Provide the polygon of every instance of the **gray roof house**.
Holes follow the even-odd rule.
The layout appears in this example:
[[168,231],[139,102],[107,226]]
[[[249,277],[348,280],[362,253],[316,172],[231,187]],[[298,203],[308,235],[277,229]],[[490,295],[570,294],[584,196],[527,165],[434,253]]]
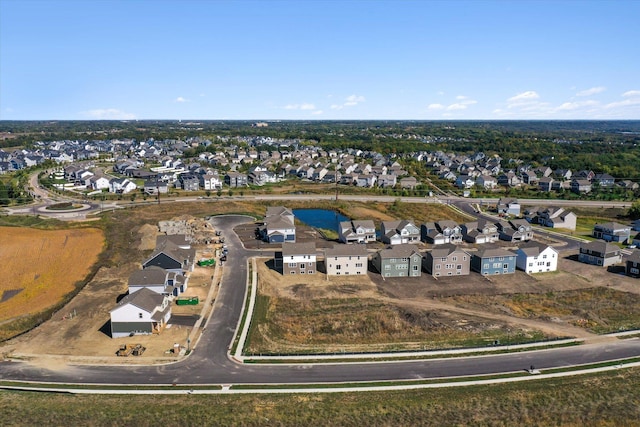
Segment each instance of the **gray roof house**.
[[421,277],[422,256],[415,245],[409,244],[400,244],[389,248],[378,251],[372,258],[372,264],[384,278],[391,277]]
[[463,250],[452,244],[442,244],[426,253],[423,259],[423,268],[434,277],[447,276],[457,276],[470,274],[470,262],[471,256]]
[[373,220],[354,220],[350,221],[344,221],[339,223],[339,240],[344,243],[363,243],[374,242],[376,239],[375,226]]
[[578,259],[579,261],[584,263],[606,267],[612,265],[617,264],[622,262],[622,258],[620,248],[617,246],[606,242],[598,241],[595,241],[581,244]]
[[634,249],[631,255],[626,258],[625,267],[625,271],[627,275],[632,277],[639,278],[640,276],[640,249]]
[[480,244],[497,242],[499,238],[499,233],[496,224],[483,219],[477,219],[479,220],[467,223],[462,225],[462,229],[463,237],[466,242]]
[[393,245],[413,243],[420,241],[420,229],[414,225],[410,220],[401,220],[399,221],[383,221],[381,225],[381,242]]
[[348,245],[334,244],[332,248],[325,249],[325,268],[327,276],[342,275],[366,275],[368,270],[368,253],[365,245]]
[[261,235],[264,240],[270,243],[295,242],[296,238],[296,232],[294,215],[292,211],[285,207],[280,206],[278,207],[269,207],[267,208],[263,224],[259,229]]
[[195,249],[188,246],[176,243],[175,236],[160,236],[156,244],[156,248],[149,258],[143,262],[143,268],[147,268],[152,266],[156,266],[175,273],[184,273],[189,271],[193,271],[195,259]]
[[503,215],[507,215],[520,216],[520,212],[521,208],[520,204],[517,199],[513,198],[500,198],[497,204],[497,213]]
[[154,292],[148,289],[142,289],[137,292],[125,296],[110,312],[110,318],[111,334],[112,338],[117,338],[140,334],[145,334],[160,333],[163,328],[169,320],[171,316],[171,304],[168,297]]
[[502,221],[497,224],[499,231],[499,238],[506,241],[513,242],[530,241],[533,237],[533,229],[530,223],[524,219],[514,219],[507,222]]
[[315,274],[317,263],[317,256],[315,242],[296,243],[292,242],[284,242],[282,245],[282,251],[275,252],[274,262],[275,268],[282,272],[283,275],[306,274]]
[[593,229],[592,236],[598,239],[601,239],[608,242],[617,242],[625,244],[631,240],[631,226],[622,224],[615,222],[606,222],[608,223],[595,224]]

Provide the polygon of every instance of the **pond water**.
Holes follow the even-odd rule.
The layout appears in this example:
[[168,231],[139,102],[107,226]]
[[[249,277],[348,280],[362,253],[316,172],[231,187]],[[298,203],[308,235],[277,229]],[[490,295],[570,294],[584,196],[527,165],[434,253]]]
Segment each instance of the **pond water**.
[[338,231],[339,222],[351,220],[349,218],[333,210],[321,209],[294,209],[293,212],[296,219],[309,226],[316,228]]

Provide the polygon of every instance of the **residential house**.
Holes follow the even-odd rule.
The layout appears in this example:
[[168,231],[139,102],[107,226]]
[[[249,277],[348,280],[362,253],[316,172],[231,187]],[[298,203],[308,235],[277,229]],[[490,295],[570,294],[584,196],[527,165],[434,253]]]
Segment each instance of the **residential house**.
[[225,184],[231,188],[246,187],[248,184],[248,179],[247,175],[239,172],[230,171],[225,175],[224,180]]
[[88,185],[84,184],[89,188],[93,190],[98,190],[109,189],[109,179],[103,176],[91,176],[88,181]]
[[186,291],[188,284],[188,278],[179,273],[168,271],[158,266],[149,266],[151,267],[136,271],[130,275],[128,285],[129,294],[132,294],[144,288],[149,289],[157,293],[170,296],[177,296]]
[[143,192],[149,195],[166,194],[168,193],[168,186],[167,182],[162,181],[157,178],[154,179],[146,180],[143,187]]
[[281,251],[276,252],[274,262],[276,269],[280,270],[283,275],[306,274],[315,274],[317,261],[316,247],[314,242],[297,243],[291,242],[283,242]]
[[410,220],[401,220],[399,221],[383,221],[381,225],[381,242],[393,245],[413,243],[420,241],[420,229],[415,226]]
[[471,261],[471,269],[483,275],[490,275],[511,274],[515,272],[516,264],[516,254],[508,250],[497,247],[485,247],[472,254]]
[[354,220],[350,221],[344,221],[339,223],[339,240],[344,243],[365,243],[374,242],[376,239],[375,226],[373,220]]
[[533,229],[530,223],[524,219],[514,219],[507,222],[500,221],[497,225],[499,232],[499,238],[504,241],[515,242],[530,241],[533,237]]
[[113,193],[122,194],[126,194],[133,191],[137,188],[136,184],[126,178],[114,178],[109,181],[109,192]]
[[640,219],[636,219],[638,220],[633,221],[631,225],[632,230],[636,231],[640,231]]
[[418,183],[415,177],[407,177],[400,179],[399,183],[401,189],[411,189],[411,190],[415,189],[418,184]]
[[557,178],[561,180],[567,180],[565,181],[571,180],[572,176],[572,171],[569,169],[556,169],[553,174]]
[[521,185],[522,183],[521,179],[513,172],[508,172],[498,176],[498,184],[500,185],[512,187],[516,187]]
[[385,188],[390,188],[394,187],[397,183],[397,176],[395,175],[390,175],[382,174],[384,175],[379,175],[377,179],[377,183],[378,187]]
[[610,243],[598,241],[594,241],[581,244],[578,259],[579,261],[584,263],[606,267],[612,265],[622,262],[622,255],[619,247]]
[[325,249],[325,268],[327,276],[342,275],[366,275],[368,270],[368,255],[366,246],[360,245],[346,245],[334,244],[332,248]]
[[499,240],[499,233],[496,224],[483,219],[477,219],[479,220],[467,223],[462,225],[463,239],[467,242],[480,244],[493,243]]
[[206,190],[217,190],[222,188],[222,182],[217,171],[208,171],[207,173],[199,175],[199,181],[200,186]]
[[594,171],[588,170],[581,170],[574,175],[574,178],[578,179],[582,179],[586,180],[591,181],[594,179],[595,175]]
[[548,192],[552,191],[553,187],[553,182],[554,182],[553,178],[549,177],[544,177],[539,179],[538,184],[538,189],[541,191]]
[[539,242],[531,241],[519,246],[516,252],[516,264],[517,268],[524,271],[528,274],[532,274],[539,273],[556,271],[558,263],[558,251],[551,246]]
[[434,277],[445,276],[457,276],[470,274],[470,262],[471,256],[466,252],[455,245],[451,244],[443,244],[426,253],[423,259],[423,268]]
[[143,262],[143,268],[147,268],[153,266],[158,266],[170,272],[184,274],[193,270],[195,261],[195,251],[186,240],[185,235],[173,235],[169,236],[158,236],[155,249],[148,259]]
[[629,242],[631,237],[631,226],[626,225],[615,222],[606,222],[608,223],[595,224],[593,229],[592,236],[598,239],[604,240],[608,242],[617,242],[625,244]]
[[571,230],[575,230],[577,217],[573,212],[565,211],[564,208],[554,207],[550,207],[537,211],[536,220],[538,224],[548,227],[555,228],[561,228]]
[[460,244],[463,240],[462,227],[455,222],[450,220],[441,220],[435,223],[432,222],[421,225],[421,240],[425,242],[437,245],[450,243],[453,244]]
[[497,205],[497,213],[500,215],[505,215],[520,216],[521,208],[520,204],[517,199],[513,198],[499,198]]
[[268,207],[265,216],[263,224],[259,229],[262,238],[267,242],[272,243],[295,242],[296,238],[295,220],[293,212],[289,209],[281,206],[277,207]]
[[622,180],[617,183],[618,186],[624,189],[634,191],[634,190],[638,190],[640,188],[640,184],[636,182],[634,182],[630,180]]
[[422,256],[415,245],[409,244],[399,244],[379,251],[372,257],[372,264],[384,278],[391,277],[417,277],[421,276]]
[[626,258],[625,267],[625,271],[627,275],[632,277],[639,278],[640,276],[640,249],[634,249],[631,255]]
[[167,296],[159,294],[148,289],[142,289],[139,291],[125,296],[110,312],[110,318],[111,334],[112,338],[118,338],[127,337],[133,335],[159,333],[167,323],[171,316],[171,304]]
[[599,174],[595,174],[594,178],[593,178],[592,182],[598,183],[598,185],[602,188],[610,188],[614,186],[615,182],[615,178],[612,176],[606,173],[603,173]]
[[356,182],[356,186],[361,187],[369,188],[373,187],[376,183],[378,178],[374,175],[370,175],[360,174],[357,177]]
[[467,189],[468,189],[472,188],[475,184],[475,180],[467,175],[459,175],[456,179],[455,184],[458,188]]
[[182,173],[179,177],[177,182],[180,188],[186,191],[199,191],[199,178],[195,174],[189,173]]
[[571,182],[571,191],[575,193],[588,193],[592,191],[592,186],[591,181],[590,181],[586,179],[573,179]]
[[477,185],[485,189],[494,189],[498,186],[498,182],[496,178],[492,176],[484,175],[480,175],[476,180],[476,185]]

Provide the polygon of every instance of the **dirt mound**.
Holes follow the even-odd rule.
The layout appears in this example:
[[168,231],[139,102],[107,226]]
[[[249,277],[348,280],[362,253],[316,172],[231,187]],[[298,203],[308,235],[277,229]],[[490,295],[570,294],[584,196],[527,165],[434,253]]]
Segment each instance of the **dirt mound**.
[[154,250],[156,243],[156,237],[158,233],[158,227],[154,226],[150,224],[143,224],[138,231],[138,234],[140,234],[140,243],[138,249],[142,251],[147,250]]
[[210,243],[215,240],[215,229],[211,223],[208,220],[187,215],[182,215],[167,221],[161,221],[158,223],[160,232],[163,234],[170,235],[183,234],[187,236],[187,240],[195,244]]

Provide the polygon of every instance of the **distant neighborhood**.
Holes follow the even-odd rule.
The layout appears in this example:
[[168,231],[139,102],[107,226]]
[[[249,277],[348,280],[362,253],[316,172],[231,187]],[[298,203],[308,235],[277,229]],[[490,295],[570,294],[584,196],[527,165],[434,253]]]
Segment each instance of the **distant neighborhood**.
[[[282,181],[292,177],[310,182],[339,184],[367,188],[392,188],[398,190],[414,190],[424,183],[424,177],[414,176],[403,166],[405,161],[420,162],[434,179],[445,181],[464,192],[472,189],[489,192],[499,189],[520,188],[534,189],[541,193],[564,192],[583,194],[615,188],[636,192],[640,190],[639,183],[588,170],[552,169],[548,167],[534,167],[516,159],[503,160],[499,155],[486,155],[480,151],[470,155],[441,152],[419,151],[401,156],[351,148],[328,150],[304,143],[299,139],[284,140],[267,137],[219,137],[213,141],[196,137],[184,140],[153,140],[139,141],[128,139],[36,142],[33,148],[8,151],[0,150],[0,174],[12,172],[39,165],[47,161],[57,167],[52,184],[60,189],[91,193],[103,191],[118,194],[127,194],[135,191],[150,195],[166,193],[173,189],[185,191],[218,191],[223,188],[233,189],[251,186],[258,187]],[[198,156],[184,158],[189,149]],[[111,163],[109,168],[97,166]]]

